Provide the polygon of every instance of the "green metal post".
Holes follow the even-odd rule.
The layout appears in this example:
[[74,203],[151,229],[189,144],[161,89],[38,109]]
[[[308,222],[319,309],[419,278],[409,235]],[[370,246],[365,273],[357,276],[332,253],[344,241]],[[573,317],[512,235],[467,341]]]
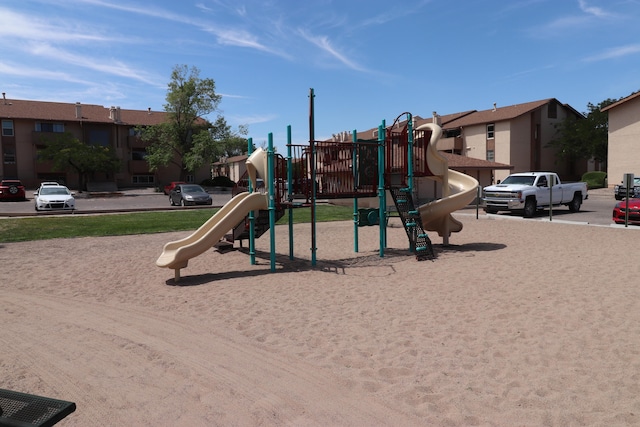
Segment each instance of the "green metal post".
[[[408,195],[413,196],[414,161],[413,160],[413,128],[412,117],[411,113],[407,113],[407,121],[408,143],[407,147],[408,175]],[[411,233],[413,234],[413,237],[410,241],[410,251],[415,253],[415,243],[412,242],[417,241],[417,231],[415,227],[412,227]]]
[[[287,191],[288,199],[291,203],[292,199],[292,177],[293,173],[292,158],[292,149],[291,144],[292,142],[291,125],[287,125]],[[293,209],[291,205],[289,205],[288,212],[289,245],[289,259],[293,261],[294,255],[293,225]]]
[[270,242],[270,265],[272,273],[276,270],[276,266],[275,261],[276,261],[275,230],[275,213],[274,186],[275,177],[274,176],[274,157],[273,134],[269,132],[268,137],[267,164],[267,173],[268,177],[266,183],[268,186],[268,200],[269,220]]
[[[249,244],[250,264],[255,266],[256,262],[255,237],[255,216],[254,211],[250,211],[248,215],[249,225]],[[248,156],[252,155],[253,149],[253,145],[252,138],[248,138]],[[253,185],[249,179],[248,182],[248,191],[253,193]]]
[[[358,179],[357,144],[357,132],[354,128],[352,138],[353,145],[352,162],[352,166],[353,180],[356,190],[359,186]],[[358,212],[358,198],[354,196],[353,203],[354,241],[354,252],[359,253],[358,230],[359,219]]]

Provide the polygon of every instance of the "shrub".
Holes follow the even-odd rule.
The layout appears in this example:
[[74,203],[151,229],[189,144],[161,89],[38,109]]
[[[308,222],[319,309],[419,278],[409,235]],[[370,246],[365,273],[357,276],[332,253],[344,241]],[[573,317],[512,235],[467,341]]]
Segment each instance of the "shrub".
[[580,180],[586,182],[589,189],[604,188],[606,184],[605,185],[606,176],[606,172],[598,171],[594,171],[585,173]]
[[207,179],[202,181],[201,184],[202,186],[211,187],[233,187],[235,184],[235,182],[225,176],[217,176],[212,179]]

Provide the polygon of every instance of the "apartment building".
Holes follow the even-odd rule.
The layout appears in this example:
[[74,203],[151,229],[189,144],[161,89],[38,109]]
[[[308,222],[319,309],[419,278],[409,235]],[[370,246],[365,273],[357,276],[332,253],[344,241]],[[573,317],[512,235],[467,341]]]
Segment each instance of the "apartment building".
[[[180,169],[175,165],[151,172],[146,161],[146,145],[135,133],[135,127],[160,124],[168,118],[165,112],[123,109],[115,106],[107,107],[92,104],[51,102],[10,99],[3,93],[0,102],[0,120],[1,124],[0,141],[0,175],[4,178],[18,178],[29,188],[35,188],[43,181],[60,181],[73,188],[78,185],[78,177],[71,171],[54,171],[51,163],[38,159],[38,150],[44,146],[46,139],[54,137],[59,133],[69,132],[79,140],[87,144],[95,144],[111,147],[122,161],[123,168],[115,174],[95,174],[90,181],[101,183],[111,183],[120,188],[140,186],[158,186],[180,178]],[[198,182],[210,177],[210,167],[206,165],[187,179],[191,181]]]
[[636,176],[640,176],[640,91],[622,99],[601,110],[608,113],[608,167],[607,174],[609,187],[620,184],[625,174],[632,173]]

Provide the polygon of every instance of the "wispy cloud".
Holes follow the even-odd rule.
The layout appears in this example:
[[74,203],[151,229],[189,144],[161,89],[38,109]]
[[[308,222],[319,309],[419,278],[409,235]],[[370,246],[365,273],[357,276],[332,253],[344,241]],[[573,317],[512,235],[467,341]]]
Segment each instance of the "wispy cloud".
[[600,7],[592,6],[585,0],[577,0],[578,8],[575,13],[557,18],[541,26],[532,28],[529,31],[530,34],[537,37],[547,37],[554,36],[561,32],[569,31],[582,30],[599,22],[609,22],[623,17],[614,12],[606,10]]
[[158,81],[145,72],[135,69],[120,61],[112,60],[107,60],[100,58],[81,55],[43,43],[34,43],[28,48],[31,54],[40,58],[48,58],[78,67],[100,72],[106,74],[133,79],[152,85],[162,86]]
[[612,16],[612,14],[599,7],[593,6],[589,6],[585,0],[578,0],[579,6],[583,12],[596,17],[601,18]]
[[[221,45],[234,46],[253,49],[290,59],[291,57],[286,53],[270,47],[259,41],[259,37],[245,30],[226,27],[222,25],[212,24],[199,19],[194,19],[189,16],[174,13],[158,7],[147,8],[101,0],[77,0],[84,3],[141,15],[170,21],[188,25],[195,27],[216,37],[216,41]],[[243,6],[235,9],[236,13],[243,16],[247,13]],[[211,9],[202,4],[195,5],[202,10],[206,10],[211,11]]]
[[35,79],[43,79],[48,80],[63,81],[76,84],[91,84],[91,82],[78,78],[75,76],[67,73],[39,68],[31,66],[26,66],[14,63],[4,62],[0,62],[0,75],[13,76]]
[[262,115],[240,116],[235,115],[227,116],[227,119],[232,122],[235,123],[250,125],[254,124],[265,123],[275,120],[278,116],[274,114],[270,114],[266,115]]
[[333,46],[327,36],[317,36],[309,34],[305,29],[299,29],[298,32],[303,38],[317,47],[347,67],[355,71],[368,72],[366,68],[361,66],[355,62],[348,59],[346,55],[338,51],[338,49]]
[[636,54],[640,54],[640,44],[634,44],[630,45],[622,46],[605,50],[604,52],[591,56],[582,59],[586,62],[596,62],[604,60],[614,59]]
[[84,42],[105,42],[113,39],[97,32],[81,28],[76,28],[64,22],[57,21],[54,23],[36,17],[24,15],[5,8],[0,8],[0,14],[3,18],[3,22],[0,26],[0,37],[7,39],[40,40],[46,40],[50,42],[72,42],[76,44]]
[[384,11],[373,17],[364,19],[360,24],[356,24],[356,28],[361,27],[383,25],[409,15],[415,14],[432,1],[433,0],[422,0],[409,7],[398,7],[394,4],[390,10]]

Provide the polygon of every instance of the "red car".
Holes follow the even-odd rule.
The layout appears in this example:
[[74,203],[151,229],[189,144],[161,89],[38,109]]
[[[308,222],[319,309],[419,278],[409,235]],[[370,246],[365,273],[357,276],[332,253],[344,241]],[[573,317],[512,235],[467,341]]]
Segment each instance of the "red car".
[[164,193],[165,195],[169,195],[169,194],[176,186],[181,184],[185,184],[186,183],[181,181],[177,181],[175,182],[170,182],[168,185],[164,186]]
[[25,188],[20,180],[5,179],[0,182],[0,200],[26,200]]
[[625,224],[625,214],[628,209],[628,224],[640,225],[640,198],[629,198],[631,199],[621,201],[616,204],[613,210],[613,221],[617,224]]

